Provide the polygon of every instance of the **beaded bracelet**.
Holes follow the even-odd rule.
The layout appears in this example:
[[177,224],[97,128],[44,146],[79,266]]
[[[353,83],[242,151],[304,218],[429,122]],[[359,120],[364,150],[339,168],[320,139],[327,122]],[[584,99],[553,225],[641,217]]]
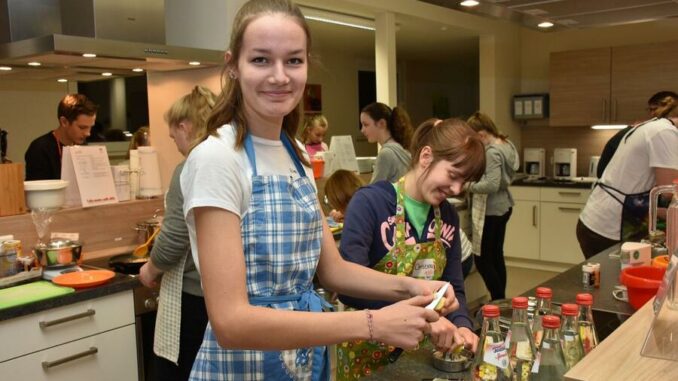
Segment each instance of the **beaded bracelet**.
[[366,313],[367,323],[369,331],[369,339],[371,342],[374,338],[373,321],[373,316],[370,310],[368,309],[365,310]]

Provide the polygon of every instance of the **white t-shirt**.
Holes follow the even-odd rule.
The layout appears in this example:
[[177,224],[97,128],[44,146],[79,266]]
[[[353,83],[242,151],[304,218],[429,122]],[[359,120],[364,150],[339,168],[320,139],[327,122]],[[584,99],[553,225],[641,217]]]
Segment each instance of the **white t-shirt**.
[[[252,169],[244,148],[235,150],[235,129],[230,125],[224,125],[217,130],[218,137],[210,136],[191,151],[182,172],[180,181],[184,199],[184,211],[190,239],[193,258],[199,272],[197,241],[193,209],[199,207],[215,207],[227,210],[242,218],[248,208],[252,191]],[[270,140],[252,136],[258,175],[288,175],[294,178],[300,177],[288,152],[280,140]],[[303,166],[307,177],[313,181],[313,169]],[[296,141],[307,159],[306,151],[302,143]]]
[[[605,170],[600,181],[604,184],[611,186],[628,195],[646,192],[655,186],[656,181],[654,172],[654,168],[663,168],[678,169],[678,129],[667,119],[655,119],[629,131],[620,144]],[[598,234],[613,240],[620,240],[620,232],[622,205],[598,185],[592,192],[580,217],[585,226]],[[624,195],[617,194],[611,190],[620,200],[624,201]]]

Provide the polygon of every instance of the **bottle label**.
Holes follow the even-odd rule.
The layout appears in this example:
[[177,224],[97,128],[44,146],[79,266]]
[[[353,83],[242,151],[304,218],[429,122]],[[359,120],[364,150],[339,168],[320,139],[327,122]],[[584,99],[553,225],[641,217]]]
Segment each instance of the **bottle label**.
[[506,349],[503,342],[493,343],[491,338],[489,336],[484,343],[484,350],[483,361],[487,363],[498,367],[505,370],[508,366],[508,357]]
[[[535,373],[535,374],[539,372],[540,361],[541,357],[541,352],[537,352],[535,360],[531,369],[531,373]],[[547,348],[548,350],[548,343],[545,343],[544,347],[542,348]]]
[[532,360],[532,354],[531,347],[529,341],[522,341],[516,343],[516,357],[520,359],[528,361]]

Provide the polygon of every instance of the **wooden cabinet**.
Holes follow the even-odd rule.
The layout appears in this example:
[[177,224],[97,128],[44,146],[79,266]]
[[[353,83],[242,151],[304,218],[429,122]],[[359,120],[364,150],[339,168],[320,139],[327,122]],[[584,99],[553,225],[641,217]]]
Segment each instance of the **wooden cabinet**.
[[584,258],[578,243],[575,230],[579,215],[591,190],[584,189],[525,187],[510,187],[511,192],[514,196],[515,202],[513,213],[508,224],[504,249],[506,257],[560,263],[575,264],[581,262]]
[[658,91],[671,89],[671,84],[678,82],[678,41],[660,43],[591,49],[550,53],[550,126],[588,126],[596,124],[629,124],[648,119],[648,114],[646,110],[648,98]]
[[132,291],[130,290],[20,317],[0,322],[0,330],[4,345],[0,345],[0,374],[12,374],[15,381],[42,380],[79,380],[84,379],[119,380],[137,380],[137,365],[134,309]]

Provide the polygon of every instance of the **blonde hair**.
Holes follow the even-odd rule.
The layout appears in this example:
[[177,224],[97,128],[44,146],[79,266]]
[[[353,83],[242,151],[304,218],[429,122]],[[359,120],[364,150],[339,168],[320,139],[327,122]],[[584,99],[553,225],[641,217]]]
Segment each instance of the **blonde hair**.
[[194,87],[190,93],[185,95],[173,103],[164,115],[164,119],[170,127],[179,125],[182,121],[189,121],[192,125],[191,136],[194,143],[202,141],[207,133],[207,121],[215,105],[216,97],[214,93],[209,89],[203,86],[198,85]]
[[485,171],[485,150],[484,145],[477,133],[463,120],[454,118],[442,120],[432,118],[422,123],[415,131],[410,149],[413,154],[412,157],[411,168],[415,168],[424,147],[429,146],[433,156],[433,160],[423,175],[426,176],[435,163],[442,160],[449,161],[461,171],[461,176],[467,181],[478,181]]
[[[231,57],[222,70],[222,92],[218,99],[213,112],[207,123],[207,134],[216,135],[216,130],[223,125],[230,123],[235,125],[236,131],[235,148],[239,149],[243,147],[248,128],[243,106],[244,102],[239,79],[228,79],[229,75],[237,64],[242,50],[244,33],[251,22],[263,15],[281,13],[293,19],[303,30],[306,36],[307,59],[310,59],[311,41],[310,30],[300,9],[289,0],[250,0],[240,8],[234,19],[229,46]],[[300,105],[284,117],[282,129],[290,141],[294,141],[301,120],[302,112]],[[311,166],[296,143],[292,145],[298,159],[307,166]]]
[[326,181],[324,189],[325,195],[330,206],[339,211],[344,213],[353,195],[358,189],[364,185],[361,179],[353,172],[346,170],[336,170]]
[[470,127],[477,132],[485,131],[491,134],[492,136],[497,137],[505,141],[508,137],[507,135],[501,134],[495,124],[490,117],[485,114],[476,111],[472,116],[468,118],[467,122]]
[[302,143],[306,144],[309,136],[313,128],[317,126],[323,128],[328,129],[328,121],[326,117],[321,114],[316,114],[306,118],[300,137]]

